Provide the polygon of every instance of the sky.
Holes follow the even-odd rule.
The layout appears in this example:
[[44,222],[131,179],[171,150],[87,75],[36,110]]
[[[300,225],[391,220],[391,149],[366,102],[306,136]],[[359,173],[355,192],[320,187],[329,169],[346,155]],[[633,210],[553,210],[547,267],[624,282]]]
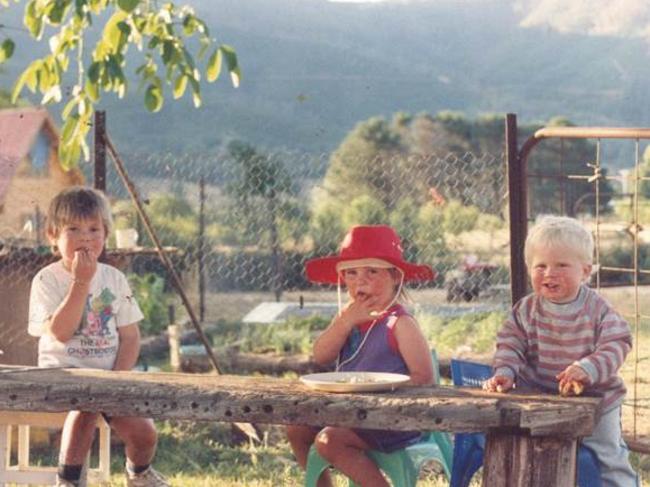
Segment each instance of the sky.
[[[597,36],[638,37],[650,39],[650,0],[502,0],[512,4],[513,9],[522,14],[523,18],[521,23],[522,27],[546,27],[559,32],[566,33],[584,34]],[[344,3],[376,3],[441,2],[448,1],[456,2],[460,0],[327,0],[331,2]],[[470,9],[472,3],[485,2],[485,0],[462,0]]]

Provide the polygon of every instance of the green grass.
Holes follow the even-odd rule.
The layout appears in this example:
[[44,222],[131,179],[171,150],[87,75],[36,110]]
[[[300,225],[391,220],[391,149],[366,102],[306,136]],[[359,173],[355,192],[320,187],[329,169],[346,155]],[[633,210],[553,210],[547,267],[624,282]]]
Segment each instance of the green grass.
[[[158,423],[159,443],[155,467],[169,478],[173,486],[256,487],[301,486],[304,481],[304,474],[294,461],[289,446],[284,437],[283,428],[278,426],[265,426],[262,444],[254,445],[246,442],[238,445],[233,445],[230,425],[219,424],[176,422],[166,421]],[[124,458],[121,448],[116,448],[112,455],[112,469],[111,486],[121,486],[123,482],[123,472]],[[437,473],[431,473],[420,485],[430,487],[441,487],[448,484],[443,476]],[[341,476],[335,476],[337,487],[347,486],[347,481]]]

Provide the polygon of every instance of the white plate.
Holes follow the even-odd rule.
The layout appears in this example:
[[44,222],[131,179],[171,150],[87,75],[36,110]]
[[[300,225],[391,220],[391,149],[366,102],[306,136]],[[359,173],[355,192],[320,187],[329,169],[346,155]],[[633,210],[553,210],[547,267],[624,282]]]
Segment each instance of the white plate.
[[411,377],[401,374],[377,372],[353,372],[332,372],[311,374],[302,376],[299,378],[306,386],[312,389],[329,392],[363,392],[392,390],[409,381]]

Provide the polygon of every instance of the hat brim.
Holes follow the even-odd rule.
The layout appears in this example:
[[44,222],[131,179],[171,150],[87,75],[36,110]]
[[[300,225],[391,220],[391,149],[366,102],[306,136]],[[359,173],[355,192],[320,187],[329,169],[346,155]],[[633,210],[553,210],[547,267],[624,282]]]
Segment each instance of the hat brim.
[[[342,258],[338,256],[330,256],[308,260],[305,264],[305,269],[307,278],[310,282],[326,284],[338,284],[338,275],[336,269],[338,263],[349,259]],[[434,279],[436,274],[429,265],[421,264],[414,264],[401,260],[379,256],[377,257],[390,263],[404,272],[404,281],[429,281]]]

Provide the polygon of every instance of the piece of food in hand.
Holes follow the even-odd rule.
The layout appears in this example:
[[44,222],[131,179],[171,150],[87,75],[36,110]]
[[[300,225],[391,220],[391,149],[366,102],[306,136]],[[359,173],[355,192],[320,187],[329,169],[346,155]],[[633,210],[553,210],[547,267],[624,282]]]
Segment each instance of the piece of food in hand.
[[501,384],[498,384],[496,387],[496,391],[499,392],[504,392],[505,389],[504,388]]
[[584,385],[580,382],[575,380],[570,380],[572,381],[567,381],[559,384],[559,391],[560,395],[564,397],[572,396],[577,396],[581,395],[584,389]]

